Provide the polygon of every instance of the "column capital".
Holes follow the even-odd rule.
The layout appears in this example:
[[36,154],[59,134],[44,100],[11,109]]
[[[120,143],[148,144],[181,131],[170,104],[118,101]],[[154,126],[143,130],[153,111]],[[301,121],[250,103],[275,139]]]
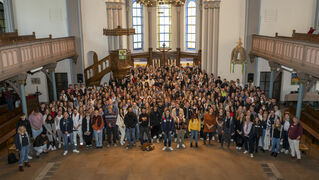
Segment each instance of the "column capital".
[[268,61],[271,71],[276,71],[279,70],[277,69],[281,67],[280,64],[270,61]]
[[57,63],[50,63],[52,64],[48,64],[44,66],[43,67],[43,68],[48,70],[50,72],[54,72],[56,67]]
[[300,83],[305,84],[308,82],[315,80],[314,79],[312,76],[306,73],[302,72],[297,72],[297,75]]
[[220,7],[220,0],[206,0],[208,1],[203,1],[203,5],[204,9],[219,9]]

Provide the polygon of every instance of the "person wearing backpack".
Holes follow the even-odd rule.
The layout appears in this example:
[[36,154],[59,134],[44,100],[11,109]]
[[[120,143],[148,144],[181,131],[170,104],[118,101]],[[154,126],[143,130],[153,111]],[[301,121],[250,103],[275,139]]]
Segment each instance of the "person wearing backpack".
[[28,156],[30,148],[30,141],[29,136],[27,132],[25,127],[24,126],[20,126],[18,129],[18,133],[15,136],[15,146],[19,151],[20,158],[19,161],[19,171],[24,171],[23,166],[23,162],[26,167],[31,167],[30,163],[28,161]]

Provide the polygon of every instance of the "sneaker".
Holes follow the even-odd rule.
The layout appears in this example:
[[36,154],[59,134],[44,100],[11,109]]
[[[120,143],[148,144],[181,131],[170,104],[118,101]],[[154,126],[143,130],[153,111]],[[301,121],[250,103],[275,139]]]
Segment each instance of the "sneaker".
[[236,146],[236,150],[240,149],[238,148],[240,147]]
[[56,147],[54,145],[52,149],[54,152],[56,149]]
[[277,157],[278,153],[276,153],[275,152],[274,157]]
[[167,149],[166,146],[161,149],[164,151]]
[[108,148],[111,146],[108,144],[107,147]]
[[279,152],[284,153],[285,151],[285,149],[281,149],[281,151]]
[[246,150],[242,153],[247,154],[249,152]]
[[285,150],[285,154],[288,154],[289,152],[289,150]]
[[51,151],[52,149],[52,145],[50,145],[48,149],[48,151]]
[[114,147],[117,147],[117,144],[114,144]]
[[212,140],[215,141],[215,137],[213,135]]
[[177,142],[177,138],[175,138],[174,140],[175,144]]
[[171,147],[167,148],[171,151],[173,151],[173,148]]
[[64,151],[63,155],[66,156],[68,153],[68,151]]
[[62,144],[60,143],[59,142],[58,149],[61,149]]
[[182,148],[185,149],[186,148],[185,144],[182,144]]
[[157,143],[160,143],[159,139],[157,139]]
[[239,147],[238,146],[238,150],[241,150],[243,148]]
[[255,156],[252,154],[250,154],[250,157],[253,158]]
[[177,149],[181,148],[180,147],[179,143],[178,145],[177,143]]
[[79,153],[79,152],[76,148],[75,150],[74,148],[73,153]]
[[74,146],[77,146],[77,144],[74,144]]
[[31,160],[33,159],[32,156],[28,155],[28,159]]

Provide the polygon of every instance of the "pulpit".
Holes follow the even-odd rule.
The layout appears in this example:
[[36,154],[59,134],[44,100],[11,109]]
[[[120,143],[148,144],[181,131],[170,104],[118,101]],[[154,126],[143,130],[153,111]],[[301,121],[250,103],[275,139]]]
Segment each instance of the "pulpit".
[[113,77],[115,78],[122,79],[126,76],[130,69],[134,66],[133,62],[131,58],[131,53],[130,51],[126,49],[121,49],[123,50],[117,50],[111,51],[110,56],[111,60],[110,63],[110,67],[113,73]]

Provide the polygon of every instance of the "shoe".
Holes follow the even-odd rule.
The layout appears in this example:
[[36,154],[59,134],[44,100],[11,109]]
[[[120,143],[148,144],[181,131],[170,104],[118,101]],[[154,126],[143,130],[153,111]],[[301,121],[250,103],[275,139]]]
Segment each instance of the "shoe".
[[236,150],[238,150],[240,148],[236,146]]
[[108,144],[107,147],[108,148],[111,146]]
[[261,151],[264,153],[265,153],[265,151],[262,147]]
[[74,146],[77,146],[77,144],[74,144]]
[[275,153],[273,152],[272,151],[271,156],[274,156]]
[[160,143],[159,139],[157,139],[157,143]]
[[54,145],[52,148],[52,151],[55,151],[56,149],[56,147]]
[[66,156],[68,153],[68,151],[64,151],[63,155]]
[[178,145],[177,143],[177,149],[181,148],[180,147],[179,143]]
[[215,137],[213,135],[212,140],[215,141]]
[[274,153],[274,157],[277,157],[278,153]]
[[197,144],[196,142],[195,147],[198,148],[198,143]]
[[38,155],[36,155],[36,158],[39,159],[41,157]]
[[74,148],[73,153],[79,153],[79,152],[76,148],[75,150]]
[[177,138],[175,138],[174,140],[175,144],[177,142]]
[[190,145],[191,149],[193,146],[192,142]]
[[19,166],[19,171],[22,172],[24,171],[23,166]]
[[48,151],[51,151],[52,149],[52,145],[50,145],[48,149]]
[[289,150],[285,150],[285,154],[288,154],[289,152]]
[[28,154],[28,159],[31,160],[33,159],[31,155],[30,157]]
[[297,159],[297,161],[295,162],[300,163],[301,161],[301,159]]
[[117,147],[117,144],[114,144],[114,147]]
[[30,163],[28,162],[26,162],[24,163],[25,167],[31,167]]
[[61,143],[59,143],[58,148],[59,149],[61,149],[61,145],[62,147]]
[[129,148],[129,146],[126,146],[127,151]]
[[252,158],[255,156],[251,153],[250,156]]
[[185,149],[186,148],[185,144],[182,144],[182,148]]
[[164,151],[167,149],[166,146],[161,149]]
[[242,153],[247,154],[249,152],[246,150]]
[[238,147],[238,150],[241,150],[242,148],[243,147]]
[[281,151],[279,152],[284,153],[285,151],[285,149],[281,149]]
[[173,151],[173,148],[171,147],[167,148],[171,151]]

